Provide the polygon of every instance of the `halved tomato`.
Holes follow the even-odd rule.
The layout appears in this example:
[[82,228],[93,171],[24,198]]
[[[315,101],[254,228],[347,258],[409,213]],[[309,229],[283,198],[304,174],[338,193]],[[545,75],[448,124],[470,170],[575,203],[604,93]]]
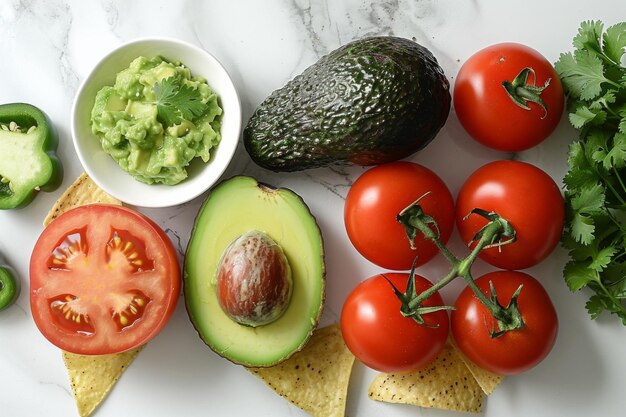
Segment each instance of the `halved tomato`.
[[167,322],[175,307],[180,293],[180,270],[176,253],[169,238],[157,225],[144,215],[128,208],[108,205],[87,205],[66,212],[53,221],[43,232],[36,243],[30,260],[30,300],[33,317],[38,328],[49,341],[65,351],[89,355],[119,353],[141,346],[157,335]]

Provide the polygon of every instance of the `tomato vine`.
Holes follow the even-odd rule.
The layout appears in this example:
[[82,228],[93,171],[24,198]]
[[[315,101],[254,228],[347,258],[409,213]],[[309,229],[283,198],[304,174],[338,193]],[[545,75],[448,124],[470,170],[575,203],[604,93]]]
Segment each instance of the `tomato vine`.
[[394,287],[394,291],[402,303],[401,312],[406,317],[410,317],[420,324],[424,323],[423,315],[434,311],[453,308],[448,306],[442,306],[435,309],[420,307],[424,301],[455,279],[459,277],[463,278],[475,295],[489,311],[498,324],[489,330],[491,337],[497,337],[508,331],[524,328],[524,321],[517,304],[517,299],[522,290],[522,286],[518,287],[507,306],[500,304],[495,288],[491,284],[489,297],[484,294],[475,283],[471,271],[471,267],[481,251],[488,248],[499,247],[516,242],[516,232],[512,225],[505,219],[495,212],[488,212],[479,208],[474,209],[467,215],[478,215],[488,219],[487,224],[477,232],[470,244],[476,243],[467,257],[460,258],[453,254],[440,240],[436,222],[432,217],[425,213],[419,204],[423,196],[397,214],[397,219],[405,228],[408,237],[410,242],[419,232],[434,243],[451,265],[449,272],[429,288],[419,294],[414,291],[414,267],[404,294]]

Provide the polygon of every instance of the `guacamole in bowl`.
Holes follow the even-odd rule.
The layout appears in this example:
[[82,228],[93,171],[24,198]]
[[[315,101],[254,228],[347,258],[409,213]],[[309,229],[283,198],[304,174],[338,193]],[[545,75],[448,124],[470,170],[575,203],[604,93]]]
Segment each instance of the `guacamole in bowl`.
[[173,186],[188,178],[187,167],[196,157],[207,163],[211,158],[211,153],[220,141],[222,109],[219,104],[218,97],[204,78],[192,76],[189,68],[179,62],[171,62],[160,56],[148,58],[141,56],[133,60],[128,67],[117,74],[114,86],[104,86],[97,92],[91,114],[91,130],[100,140],[102,149],[114,159],[122,169],[139,181],[149,184],[159,183]]

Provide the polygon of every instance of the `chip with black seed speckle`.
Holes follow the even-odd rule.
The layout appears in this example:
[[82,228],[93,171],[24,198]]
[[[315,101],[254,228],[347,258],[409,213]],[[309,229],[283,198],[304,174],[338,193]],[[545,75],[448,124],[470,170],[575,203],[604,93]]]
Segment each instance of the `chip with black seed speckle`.
[[269,368],[246,368],[252,373],[263,380],[270,388],[289,401],[315,417],[343,417],[345,413],[347,391],[353,364],[355,358],[345,345],[338,325],[332,325],[316,330],[313,334],[307,345],[301,350],[282,363]]
[[486,396],[477,382],[457,352],[451,345],[447,344],[445,348],[435,360],[425,368],[417,371],[393,374],[381,373],[372,381],[369,387],[368,394],[371,399],[384,402],[408,404],[424,407],[466,412],[477,413],[481,411]]
[[493,373],[481,368],[470,360],[455,346],[457,352],[465,363],[468,368],[484,392],[488,395],[492,394],[496,387],[503,381],[504,377]]

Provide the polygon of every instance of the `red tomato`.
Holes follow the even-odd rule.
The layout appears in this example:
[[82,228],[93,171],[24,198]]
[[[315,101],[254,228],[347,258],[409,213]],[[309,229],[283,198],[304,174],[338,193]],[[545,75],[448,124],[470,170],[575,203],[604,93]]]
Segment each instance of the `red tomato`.
[[519,286],[523,286],[517,302],[524,322],[523,329],[509,331],[493,339],[490,334],[494,321],[489,311],[478,299],[469,287],[464,288],[455,303],[455,309],[451,314],[451,331],[456,344],[467,357],[481,368],[500,375],[511,375],[520,373],[533,367],[542,361],[552,349],[556,339],[558,328],[557,314],[549,296],[541,284],[530,275],[516,271],[497,271],[485,275],[475,280],[477,285],[486,296],[490,296],[489,281],[493,283],[500,304],[506,306]]
[[427,168],[414,163],[402,161],[377,166],[368,170],[355,181],[347,195],[344,213],[345,224],[349,238],[357,250],[368,260],[386,269],[399,270],[409,270],[415,257],[418,256],[417,266],[424,264],[438,253],[437,247],[419,233],[414,240],[416,249],[412,250],[404,228],[395,218],[406,207],[425,194],[429,192],[419,203],[425,212],[437,221],[442,242],[447,242],[452,232],[454,221],[454,200],[445,183],[433,172]]
[[30,262],[31,308],[36,325],[47,339],[63,350],[79,354],[106,354],[122,352],[141,346],[154,337],[164,326],[173,312],[180,293],[180,275],[177,257],[169,238],[156,224],[142,214],[124,207],[103,205],[88,205],[71,210],[58,217],[44,230],[34,247]]
[[[503,43],[488,47],[471,56],[463,65],[458,73],[454,88],[453,98],[455,111],[462,125],[473,138],[484,145],[497,150],[512,152],[528,149],[540,143],[552,133],[558,124],[562,114],[564,105],[564,95],[560,79],[550,62],[535,50],[523,45],[512,43]],[[546,110],[536,103],[527,103],[528,110],[518,106],[508,94],[503,85],[505,81],[512,82],[524,68],[530,68],[534,71],[528,75],[527,83],[542,87],[549,80],[549,84],[540,95],[545,104]]]
[[[409,275],[405,273],[390,273],[372,277],[360,283],[349,295],[344,304],[341,315],[341,324],[342,334],[348,348],[359,360],[369,367],[382,372],[394,372],[414,370],[423,367],[436,358],[445,345],[449,331],[448,313],[444,310],[424,315],[426,325],[418,324],[414,319],[405,317],[400,312],[401,304],[385,276],[401,291],[405,290]],[[418,293],[431,287],[432,283],[425,278],[415,275],[415,288]],[[424,302],[422,306],[442,306],[443,301],[439,293],[435,293]]]
[[518,161],[504,160],[487,164],[475,171],[465,182],[458,195],[456,205],[456,221],[461,237],[465,242],[469,242],[473,237],[488,221],[482,217],[474,214],[464,219],[475,207],[490,211],[494,211],[511,223],[517,234],[516,242],[501,247],[483,250],[480,254],[481,258],[492,265],[504,269],[524,269],[537,264],[547,257],[559,243],[564,223],[564,202],[558,186],[545,172],[530,164]]

